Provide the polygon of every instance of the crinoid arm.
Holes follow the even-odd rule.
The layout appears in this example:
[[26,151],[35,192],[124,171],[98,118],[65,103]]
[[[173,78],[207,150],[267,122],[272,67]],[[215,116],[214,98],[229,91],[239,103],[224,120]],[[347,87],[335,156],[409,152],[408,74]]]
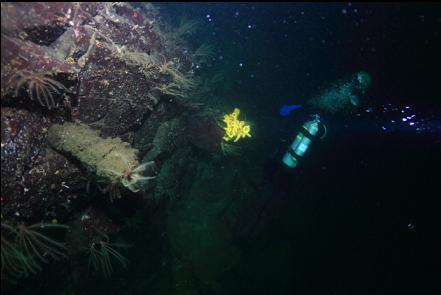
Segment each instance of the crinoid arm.
[[15,88],[15,96],[18,97],[20,88],[24,85],[26,86],[29,97],[32,100],[37,100],[40,105],[49,108],[47,109],[55,108],[57,105],[54,98],[53,93],[59,94],[63,91],[68,91],[68,89],[61,83],[52,78],[53,75],[49,73],[25,73],[20,71],[15,74],[18,78]]
[[133,192],[137,192],[142,191],[145,185],[148,181],[156,178],[155,176],[147,177],[141,176],[136,174],[132,176],[130,180],[126,179],[122,179],[122,182],[123,186],[127,188]]
[[214,53],[214,47],[211,46],[206,43],[205,43],[200,46],[197,49],[193,54],[194,59],[198,62],[204,63],[208,61],[209,59],[213,57]]
[[156,89],[160,91],[163,95],[167,95],[176,97],[181,98],[186,98],[187,96],[184,91],[180,88],[180,86],[173,82],[170,83],[166,85],[156,86],[152,89]]
[[154,176],[151,177],[135,176],[132,181],[124,183],[124,181],[123,180],[123,185],[125,186],[133,192],[138,192],[142,190],[144,186],[148,181],[157,178]]
[[143,187],[146,183],[148,181],[155,178],[155,176],[142,176],[142,173],[149,167],[154,165],[154,161],[151,161],[144,163],[133,169],[130,175],[130,177],[126,177],[122,178],[121,183],[127,188],[134,192],[138,192],[142,190]]
[[96,240],[90,244],[87,250],[89,257],[89,268],[92,266],[94,270],[102,272],[105,277],[110,277],[113,271],[112,260],[118,261],[123,267],[127,267],[128,261],[119,251],[119,249],[126,249],[132,246],[128,244],[118,243],[114,243],[110,242],[109,236],[106,234],[95,228],[97,235]]
[[20,247],[27,256],[37,258],[42,262],[48,263],[47,257],[57,260],[68,257],[64,254],[65,248],[64,244],[52,239],[45,235],[39,232],[41,229],[50,228],[60,228],[65,229],[70,228],[66,225],[54,224],[36,224],[26,227],[20,226],[18,237],[17,236]]
[[106,188],[104,191],[104,193],[109,193],[109,197],[111,202],[116,199],[120,199],[122,198],[121,191],[119,188],[119,183],[114,181],[112,181]]
[[127,245],[118,243],[112,243],[105,241],[99,241],[91,244],[89,251],[89,269],[91,265],[95,270],[101,270],[105,277],[110,277],[113,271],[112,260],[113,259],[117,260],[123,267],[127,267],[128,261],[117,249],[122,248],[127,248],[131,245]]
[[147,167],[149,167],[155,164],[155,162],[153,161],[148,161],[150,162],[146,162],[139,165],[139,166],[132,170],[133,173],[140,173],[145,171]]
[[69,226],[57,224],[48,224],[40,223],[29,226],[22,225],[14,226],[2,223],[2,272],[15,277],[29,276],[31,274],[35,274],[42,269],[42,263],[48,263],[49,259],[58,260],[66,257],[64,244],[53,239],[41,232],[42,229],[57,228],[61,228],[65,229]]
[[2,228],[1,245],[1,273],[2,277],[8,277],[6,278],[12,277],[17,278],[25,275],[26,271],[24,262],[27,261],[23,258],[25,258],[18,248],[13,242],[8,240],[5,236],[11,233],[8,229]]

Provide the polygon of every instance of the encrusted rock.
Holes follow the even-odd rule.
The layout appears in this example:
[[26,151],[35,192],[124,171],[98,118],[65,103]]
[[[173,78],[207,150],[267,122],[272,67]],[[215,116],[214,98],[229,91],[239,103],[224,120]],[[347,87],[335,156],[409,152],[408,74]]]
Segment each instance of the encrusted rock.
[[85,182],[81,182],[81,173],[75,166],[60,155],[48,149],[46,140],[47,130],[51,123],[49,119],[28,111],[8,108],[1,108],[1,180],[2,202],[2,215],[6,220],[29,221],[40,220],[44,218],[54,218],[62,220],[71,209],[70,204],[71,200],[77,198],[78,188],[85,188]]

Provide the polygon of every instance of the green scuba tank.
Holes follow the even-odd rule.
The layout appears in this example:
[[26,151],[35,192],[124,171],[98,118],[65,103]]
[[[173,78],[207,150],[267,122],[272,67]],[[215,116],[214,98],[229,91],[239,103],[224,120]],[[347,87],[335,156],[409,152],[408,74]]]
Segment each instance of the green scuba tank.
[[317,114],[313,114],[311,120],[304,123],[301,130],[297,134],[294,140],[290,146],[287,152],[283,155],[282,161],[286,166],[290,168],[294,168],[297,166],[300,159],[305,154],[313,140],[317,137],[321,126],[322,126],[324,134],[319,138],[323,139],[326,135],[326,127],[320,120],[320,116]]

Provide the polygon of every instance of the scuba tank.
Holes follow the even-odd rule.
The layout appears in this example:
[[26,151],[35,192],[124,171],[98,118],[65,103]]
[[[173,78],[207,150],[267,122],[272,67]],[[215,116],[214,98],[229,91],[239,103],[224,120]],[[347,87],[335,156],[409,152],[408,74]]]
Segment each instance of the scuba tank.
[[325,138],[327,133],[326,126],[322,123],[318,114],[313,114],[311,120],[304,123],[301,129],[297,134],[294,140],[283,157],[282,161],[286,166],[290,168],[294,168],[297,166],[300,159],[305,154],[308,149],[310,145],[317,137],[321,126],[323,130],[323,135],[319,138],[321,139]]

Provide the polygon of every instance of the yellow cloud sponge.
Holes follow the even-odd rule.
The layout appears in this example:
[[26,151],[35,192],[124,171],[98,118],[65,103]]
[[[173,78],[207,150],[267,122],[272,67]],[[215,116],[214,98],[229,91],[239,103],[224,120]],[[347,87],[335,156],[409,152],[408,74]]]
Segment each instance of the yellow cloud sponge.
[[228,142],[229,141],[234,140],[234,142],[237,142],[240,138],[251,137],[250,130],[250,125],[246,124],[246,122],[245,121],[241,121],[237,118],[240,113],[240,109],[236,108],[235,108],[233,112],[229,114],[224,115],[223,123],[224,122],[226,123],[226,127],[224,127],[225,132],[226,131],[225,135],[223,139]]

